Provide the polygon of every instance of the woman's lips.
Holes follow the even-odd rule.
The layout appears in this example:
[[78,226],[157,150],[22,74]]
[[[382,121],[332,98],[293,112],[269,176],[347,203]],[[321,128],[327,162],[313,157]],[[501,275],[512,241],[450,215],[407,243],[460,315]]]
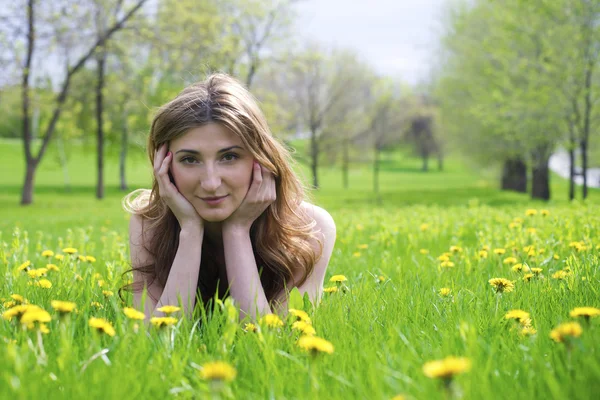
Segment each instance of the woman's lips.
[[224,199],[228,197],[228,195],[224,196],[218,197],[212,197],[200,198],[208,204],[211,205],[217,205],[221,203]]

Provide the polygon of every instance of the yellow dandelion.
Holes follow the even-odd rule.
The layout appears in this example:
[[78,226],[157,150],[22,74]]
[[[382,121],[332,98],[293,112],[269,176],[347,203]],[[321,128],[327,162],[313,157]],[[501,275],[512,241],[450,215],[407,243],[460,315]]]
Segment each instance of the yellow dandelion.
[[550,214],[549,210],[545,209],[541,209],[543,210],[540,210],[540,214],[543,216],[548,216]]
[[30,307],[37,307],[37,306],[25,304],[20,304],[22,305],[17,305],[5,311],[4,311],[2,315],[3,319],[10,321],[11,319],[16,317],[20,318]]
[[104,319],[93,317],[89,319],[88,325],[93,328],[95,328],[97,332],[102,333],[104,333],[110,336],[115,336],[116,332],[114,328],[111,324],[111,323]]
[[356,230],[360,231],[364,230],[364,228],[362,224],[358,224],[355,226]]
[[111,297],[115,294],[112,291],[108,290],[103,290],[102,292],[105,297]]
[[79,261],[83,262],[87,261],[86,260],[85,256],[81,255],[78,255],[78,257]]
[[42,287],[40,288],[48,289],[52,287],[52,283],[47,279],[40,279],[40,280],[35,282],[35,286]]
[[61,313],[66,314],[71,312],[75,310],[76,306],[76,303],[67,301],[53,300],[51,302],[51,307],[55,310]]
[[593,307],[577,307],[570,311],[570,316],[573,317],[583,317],[587,320],[588,320],[592,317],[596,317],[600,315],[600,309]]
[[521,225],[521,224],[516,222],[513,222],[509,223],[509,229],[516,229],[520,227]]
[[161,312],[167,315],[168,315],[172,314],[181,310],[181,308],[177,306],[170,305],[166,305],[159,308],[157,308],[157,311]]
[[482,251],[483,250],[487,252],[490,250],[490,246],[486,245],[483,245],[482,247]]
[[537,267],[533,267],[535,268],[531,268],[531,272],[535,274],[535,275],[539,275],[543,270],[544,269]]
[[329,280],[330,282],[334,282],[339,283],[347,281],[347,278],[343,275],[333,275]]
[[440,265],[441,267],[446,268],[450,268],[455,266],[455,263],[451,261],[443,261]]
[[453,245],[454,246],[450,246],[450,249],[449,249],[451,253],[462,253],[463,251],[462,247]]
[[530,273],[523,275],[523,279],[525,282],[529,282],[535,275]]
[[422,249],[419,250],[420,254],[425,255],[429,254],[429,250],[427,249],[422,248]]
[[488,257],[488,251],[484,250],[480,250],[478,254],[479,258],[480,258],[484,259]]
[[168,326],[174,325],[178,321],[177,318],[171,317],[153,317],[149,320],[153,325],[157,327]]
[[21,264],[17,269],[19,271],[23,271],[28,269],[31,265],[31,261],[27,260],[27,261]]
[[366,249],[370,246],[367,244],[359,244],[357,247],[362,250]]
[[290,315],[296,317],[296,320],[300,320],[308,323],[312,322],[308,314],[303,310],[298,310],[292,308],[288,310]]
[[230,382],[234,380],[237,374],[236,369],[228,363],[221,361],[217,361],[213,362],[208,362],[202,365],[200,372],[199,372],[201,379],[211,381],[217,381]]
[[391,400],[407,400],[407,399],[404,395],[400,394],[398,394],[391,398]]
[[378,279],[377,277],[379,283],[382,283],[386,281],[388,279],[385,276],[381,275],[379,277],[378,275]]
[[568,322],[559,325],[551,331],[550,336],[555,342],[564,342],[566,338],[573,337],[579,337],[582,332],[582,328],[579,323],[575,322]]
[[554,254],[553,257],[556,261],[557,260],[561,257],[557,254]]
[[96,301],[92,301],[90,305],[93,307],[100,309],[103,309],[104,308],[102,304]]
[[22,296],[18,294],[11,294],[11,296],[10,296],[13,300],[19,304],[23,304],[27,302],[25,298]]
[[52,257],[54,256],[54,252],[50,250],[44,250],[41,255],[43,256],[41,257]]
[[438,257],[437,259],[442,262],[449,261],[450,259],[450,258],[447,254],[443,254],[439,256]]
[[547,249],[542,248],[538,250],[538,253],[541,254],[545,254],[546,250]]
[[425,231],[429,228],[429,224],[425,223],[424,223],[420,225],[420,229],[421,231]]
[[510,292],[514,290],[514,283],[511,281],[504,278],[493,278],[488,281],[491,286],[493,286],[497,293]]
[[267,326],[271,328],[276,328],[284,325],[283,321],[282,321],[278,315],[270,313],[265,315],[260,319],[260,323]]
[[506,253],[506,249],[502,248],[496,248],[493,250],[494,254],[498,255],[502,255]]
[[439,291],[440,296],[445,297],[449,296],[451,293],[451,289],[449,288],[444,288],[446,287],[442,288]]
[[508,257],[503,260],[503,264],[515,264],[517,263],[517,259],[516,258],[511,256],[512,257]]
[[532,216],[537,215],[538,211],[535,209],[527,209],[525,213],[527,217],[528,216]]
[[311,336],[316,334],[316,330],[314,328],[311,324],[304,321],[297,321],[292,324],[292,329],[293,329],[297,330],[306,335],[307,335]]
[[85,257],[85,261],[86,261],[90,263],[92,263],[96,262],[96,258],[92,256],[87,256]]
[[74,248],[70,247],[68,247],[61,250],[64,251],[62,252],[69,254],[74,254],[78,252],[78,250]]
[[531,326],[524,326],[520,331],[519,333],[523,336],[531,336],[537,334],[537,330],[533,327]]
[[532,235],[536,234],[537,230],[536,228],[531,227],[527,229],[527,233]]
[[98,287],[102,287],[105,286],[105,281],[103,279],[99,279],[97,282]]
[[525,320],[530,318],[530,314],[528,312],[518,309],[514,309],[516,310],[511,310],[506,313],[505,315],[505,319],[514,319],[518,321],[520,321]]
[[135,320],[144,320],[145,318],[145,314],[133,308],[129,307],[126,307],[122,309],[127,318]]
[[47,264],[46,267],[48,271],[53,271],[58,272],[59,270],[59,268],[54,264]]
[[54,258],[60,261],[64,260],[64,255],[60,254],[57,254],[53,257],[56,257]]
[[358,258],[362,255],[361,254],[360,252],[354,252],[352,255],[353,257]]
[[14,301],[7,301],[3,303],[3,308],[8,309],[13,307],[18,304]]
[[553,279],[561,280],[564,280],[569,274],[569,272],[564,270],[560,270],[551,275]]
[[321,353],[325,353],[332,354],[334,351],[334,347],[332,343],[322,338],[315,336],[304,335],[300,337],[297,343],[298,346],[303,349],[310,352],[314,355]]
[[338,291],[338,288],[335,286],[331,287],[327,287],[322,290],[326,293],[334,293]]
[[251,323],[246,323],[243,329],[244,331],[249,332],[256,332],[257,330],[257,326],[255,324]]
[[31,269],[27,271],[27,275],[31,278],[38,278],[45,275],[48,271],[48,269],[46,268],[40,268],[36,269]]
[[41,333],[46,334],[48,334],[50,331],[46,324],[42,323],[39,324],[39,329]]
[[471,367],[471,363],[469,359],[461,357],[453,357],[451,356],[441,360],[429,361],[423,365],[423,371],[426,376],[432,378],[440,378],[449,379],[458,374],[468,371]]
[[21,324],[26,325],[28,329],[33,329],[36,322],[43,323],[50,322],[52,319],[49,313],[45,310],[40,307],[36,306],[32,306],[27,309],[20,319]]

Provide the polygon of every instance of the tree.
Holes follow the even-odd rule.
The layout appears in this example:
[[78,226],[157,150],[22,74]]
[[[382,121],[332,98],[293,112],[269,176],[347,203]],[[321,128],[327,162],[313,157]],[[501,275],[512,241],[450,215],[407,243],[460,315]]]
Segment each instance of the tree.
[[23,139],[26,162],[26,173],[22,191],[21,204],[26,205],[32,203],[35,174],[38,166],[43,157],[54,132],[68,94],[73,76],[77,73],[92,56],[97,48],[105,43],[114,33],[123,28],[128,19],[144,4],[146,0],[139,0],[123,14],[100,35],[97,40],[84,50],[75,63],[67,68],[64,79],[53,104],[52,116],[44,132],[41,146],[36,156],[32,154],[32,137],[30,107],[30,79],[33,69],[33,59],[37,36],[37,14],[38,8],[35,0],[28,0],[26,8],[27,12],[26,45],[26,57],[21,69],[22,75],[22,97]]

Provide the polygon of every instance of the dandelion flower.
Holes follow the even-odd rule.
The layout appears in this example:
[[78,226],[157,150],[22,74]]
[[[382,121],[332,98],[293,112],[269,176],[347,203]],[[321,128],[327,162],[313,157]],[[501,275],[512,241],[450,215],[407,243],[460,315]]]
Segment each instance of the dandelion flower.
[[103,309],[104,308],[102,304],[96,301],[92,301],[90,305],[93,307],[100,309]]
[[108,335],[112,337],[115,336],[116,332],[112,325],[106,320],[105,319],[92,317],[93,318],[90,318],[88,323],[90,327],[95,328],[98,332],[107,334]]
[[27,275],[31,278],[38,278],[45,275],[48,271],[48,269],[46,268],[41,268],[37,269],[32,269],[27,271]]
[[35,282],[35,286],[38,286],[45,289],[48,289],[52,287],[52,283],[47,279],[40,279],[39,281]]
[[478,254],[479,258],[480,258],[484,259],[488,257],[488,251],[484,250],[480,250]]
[[244,331],[249,332],[256,332],[257,330],[257,326],[255,324],[251,323],[246,323],[243,329]]
[[449,379],[458,374],[468,371],[471,367],[471,363],[469,359],[461,357],[446,357],[445,359],[426,362],[423,366],[423,371],[426,376],[432,378],[442,378]]
[[429,224],[425,223],[424,223],[420,225],[420,229],[421,231],[425,231],[429,228]]
[[378,275],[378,279],[377,277],[379,283],[382,283],[386,281],[388,279],[385,276],[381,275],[379,277]]
[[144,320],[145,318],[145,314],[133,308],[129,307],[124,307],[123,311],[127,318],[137,320]]
[[298,330],[304,334],[307,335],[311,336],[316,334],[316,330],[314,328],[310,323],[303,321],[297,321],[292,324],[292,329],[294,329]]
[[31,261],[27,260],[27,261],[21,264],[17,269],[18,271],[22,271],[26,270],[30,267],[31,263]]
[[20,304],[22,304],[26,303],[26,299],[22,296],[18,294],[11,294],[11,296],[10,297],[16,302]]
[[555,342],[564,342],[566,338],[571,337],[579,337],[582,332],[582,328],[579,323],[575,322],[568,322],[559,325],[551,331],[550,336]]
[[283,321],[275,314],[270,313],[265,315],[260,319],[260,323],[265,325],[271,328],[276,328],[284,325]]
[[532,216],[537,215],[538,211],[535,209],[527,209],[525,214],[527,215],[525,216]]
[[532,279],[535,275],[531,273],[530,273],[523,275],[523,281],[528,282]]
[[305,321],[303,322],[311,323],[311,320],[307,313],[303,310],[291,309],[289,309],[289,313],[293,316],[298,320]]
[[55,256],[55,260],[56,259],[60,261],[64,260],[64,255],[60,254],[56,254]]
[[366,249],[370,246],[367,244],[359,244],[357,247],[362,250]]
[[41,323],[50,322],[52,319],[49,313],[45,310],[37,306],[33,306],[28,308],[22,316],[21,315],[20,322],[24,325],[26,325],[28,329],[34,329],[36,322]]
[[90,262],[88,263],[92,263],[96,262],[96,258],[92,256],[85,256],[85,261]]
[[58,272],[59,270],[59,268],[54,264],[47,264],[46,267],[48,271],[53,271]]
[[228,363],[221,361],[216,361],[214,362],[209,362],[202,365],[202,369],[200,371],[200,376],[203,380],[214,381],[221,381],[230,382],[234,380],[237,374],[236,369]]
[[112,291],[108,290],[103,290],[102,292],[105,297],[111,297],[115,294]]
[[72,312],[76,307],[76,303],[67,301],[52,300],[51,303],[51,307],[55,310],[61,313],[66,314]]
[[439,291],[440,296],[445,297],[449,296],[451,293],[451,289],[449,288],[441,288]]
[[503,248],[496,248],[493,250],[494,254],[498,255],[502,255],[506,253],[506,250]]
[[181,308],[177,306],[170,305],[166,305],[159,308],[157,308],[157,311],[161,312],[167,315],[168,315],[172,314],[181,310]]
[[69,247],[61,249],[63,252],[69,254],[74,254],[78,252],[79,251],[75,248]]
[[443,253],[442,255],[438,256],[437,260],[438,259],[440,261],[449,261],[450,259],[449,254],[447,253]]
[[420,254],[425,255],[429,254],[429,250],[427,249],[422,248],[422,249],[419,250]]
[[491,286],[493,286],[497,293],[510,292],[514,290],[514,283],[511,281],[504,278],[493,278],[488,281]]
[[332,354],[334,351],[334,347],[332,343],[322,338],[315,336],[310,336],[306,335],[300,337],[297,343],[298,346],[303,349],[310,352],[315,355],[321,352]]
[[552,275],[552,278],[559,280],[563,280],[569,275],[568,271],[563,270],[559,270]]
[[450,249],[449,249],[451,253],[462,253],[463,251],[462,247],[453,245],[454,246],[450,246]]
[[542,268],[534,267],[535,268],[531,268],[531,272],[535,274],[535,275],[539,275],[541,273],[543,269]]
[[44,250],[41,255],[44,257],[52,257],[54,256],[54,252],[50,250]]
[[530,314],[528,312],[518,309],[514,309],[516,310],[511,310],[505,314],[505,319],[514,319],[518,321],[524,320],[530,318]]
[[508,257],[503,260],[503,264],[515,264],[517,263],[517,259],[516,258],[511,256],[512,257]]
[[178,321],[177,318],[171,317],[153,317],[149,320],[153,325],[157,327],[168,326],[174,325]]
[[600,315],[600,309],[592,307],[577,307],[570,311],[570,316],[573,317],[584,317],[587,321],[588,319],[588,322],[591,317],[596,317]]
[[81,255],[78,255],[78,257],[79,261],[83,262],[87,261],[86,260],[85,256]]
[[347,278],[343,275],[335,275],[331,277],[329,281],[339,283],[347,281]]
[[534,327],[530,326],[525,326],[519,331],[520,335],[525,336],[531,336],[536,334],[537,332],[537,331]]
[[338,288],[335,286],[331,287],[328,287],[323,289],[324,292],[327,293],[333,293],[338,291]]
[[442,267],[446,268],[450,268],[455,266],[455,263],[451,261],[444,261],[439,265]]
[[543,216],[548,216],[550,214],[549,210],[545,209],[541,209],[543,210],[540,210],[540,214]]

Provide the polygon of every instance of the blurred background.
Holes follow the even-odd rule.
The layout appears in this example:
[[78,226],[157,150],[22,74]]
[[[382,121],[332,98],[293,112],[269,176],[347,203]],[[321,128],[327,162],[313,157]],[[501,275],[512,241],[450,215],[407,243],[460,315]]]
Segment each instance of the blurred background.
[[118,214],[121,196],[134,189],[151,185],[151,169],[144,149],[148,130],[156,108],[173,98],[179,91],[213,71],[228,72],[246,84],[260,102],[274,134],[294,151],[297,167],[316,202],[327,207],[394,207],[411,204],[440,205],[508,205],[538,201],[564,202],[600,197],[599,95],[600,91],[600,0],[394,0],[349,1],[333,0],[13,0],[4,2],[0,12],[0,230],[23,224],[73,223]]

